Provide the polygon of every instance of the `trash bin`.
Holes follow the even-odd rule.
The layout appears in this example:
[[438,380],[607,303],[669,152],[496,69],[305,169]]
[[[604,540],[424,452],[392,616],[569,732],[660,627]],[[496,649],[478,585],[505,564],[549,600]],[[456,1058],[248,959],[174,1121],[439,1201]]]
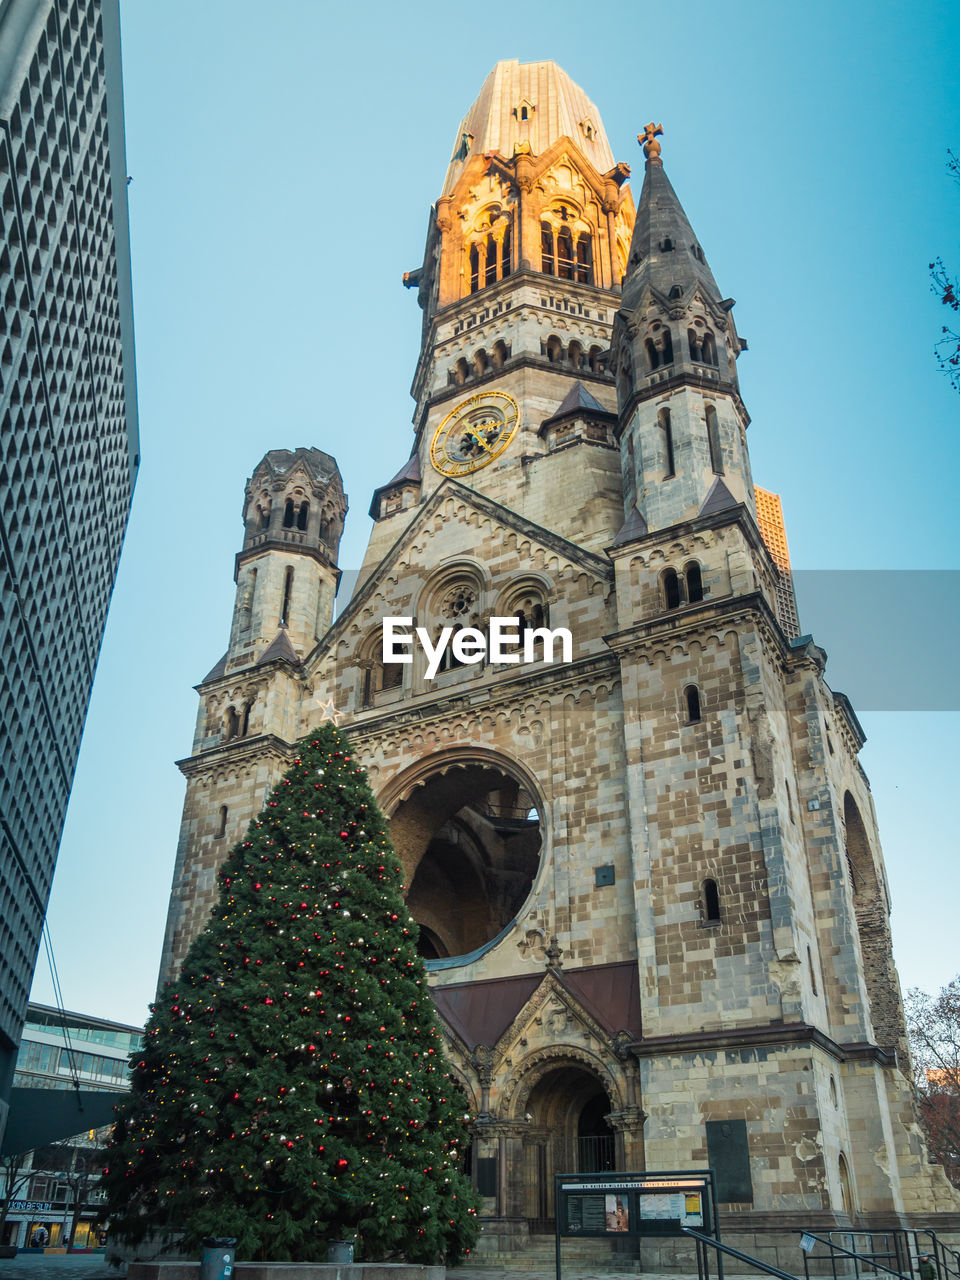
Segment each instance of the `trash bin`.
[[[354,1240],[330,1240],[328,1244],[327,1259],[328,1264],[347,1265],[354,1263]],[[206,1280],[202,1276],[201,1280]]]
[[230,1237],[217,1238],[205,1237],[202,1242],[203,1248],[200,1270],[200,1280],[232,1280],[236,1242],[236,1238]]

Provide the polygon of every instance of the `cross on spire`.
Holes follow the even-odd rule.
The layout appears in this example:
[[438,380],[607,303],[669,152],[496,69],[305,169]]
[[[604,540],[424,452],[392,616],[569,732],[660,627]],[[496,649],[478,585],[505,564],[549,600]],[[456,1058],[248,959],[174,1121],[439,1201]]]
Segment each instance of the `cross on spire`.
[[661,150],[660,143],[655,139],[664,133],[662,125],[651,122],[644,129],[642,133],[638,135],[638,142],[642,146],[646,160],[650,163],[659,164],[663,163],[660,158]]

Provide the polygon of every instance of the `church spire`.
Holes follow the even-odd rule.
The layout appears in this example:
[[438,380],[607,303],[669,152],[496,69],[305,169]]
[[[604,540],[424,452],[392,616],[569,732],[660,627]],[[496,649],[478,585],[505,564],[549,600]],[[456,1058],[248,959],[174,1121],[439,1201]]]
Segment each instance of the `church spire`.
[[747,344],[738,337],[731,314],[733,300],[722,296],[694,230],[664,170],[659,140],[663,126],[650,123],[638,137],[647,160],[622,289],[622,304],[615,322],[612,349],[616,370],[622,453],[624,457],[624,513],[627,520],[635,504],[651,530],[668,527],[700,515],[719,476],[731,502],[753,508],[753,491],[745,440],[746,415],[739,394],[735,360]]
[[638,138],[646,154],[645,174],[634,227],[623,285],[623,304],[628,306],[639,304],[646,289],[652,289],[671,299],[689,299],[698,287],[705,298],[718,307],[722,305],[722,297],[698,240],[663,166],[659,142],[650,134],[662,131],[662,127],[650,124]]

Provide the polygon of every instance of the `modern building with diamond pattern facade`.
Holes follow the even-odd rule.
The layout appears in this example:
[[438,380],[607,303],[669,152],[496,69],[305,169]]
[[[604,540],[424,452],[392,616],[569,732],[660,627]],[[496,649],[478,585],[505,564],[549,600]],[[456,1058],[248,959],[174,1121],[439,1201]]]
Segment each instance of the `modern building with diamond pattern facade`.
[[0,1133],[79,745],[139,462],[118,8],[116,0],[0,0],[0,578],[0,1084]]

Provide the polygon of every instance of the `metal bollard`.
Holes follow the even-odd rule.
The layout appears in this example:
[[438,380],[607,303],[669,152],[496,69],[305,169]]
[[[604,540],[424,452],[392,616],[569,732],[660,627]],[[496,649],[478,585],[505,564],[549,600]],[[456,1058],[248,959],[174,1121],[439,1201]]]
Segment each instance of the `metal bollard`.
[[205,1237],[202,1242],[203,1246],[199,1280],[232,1280],[236,1242],[236,1238],[230,1237],[217,1238]]

